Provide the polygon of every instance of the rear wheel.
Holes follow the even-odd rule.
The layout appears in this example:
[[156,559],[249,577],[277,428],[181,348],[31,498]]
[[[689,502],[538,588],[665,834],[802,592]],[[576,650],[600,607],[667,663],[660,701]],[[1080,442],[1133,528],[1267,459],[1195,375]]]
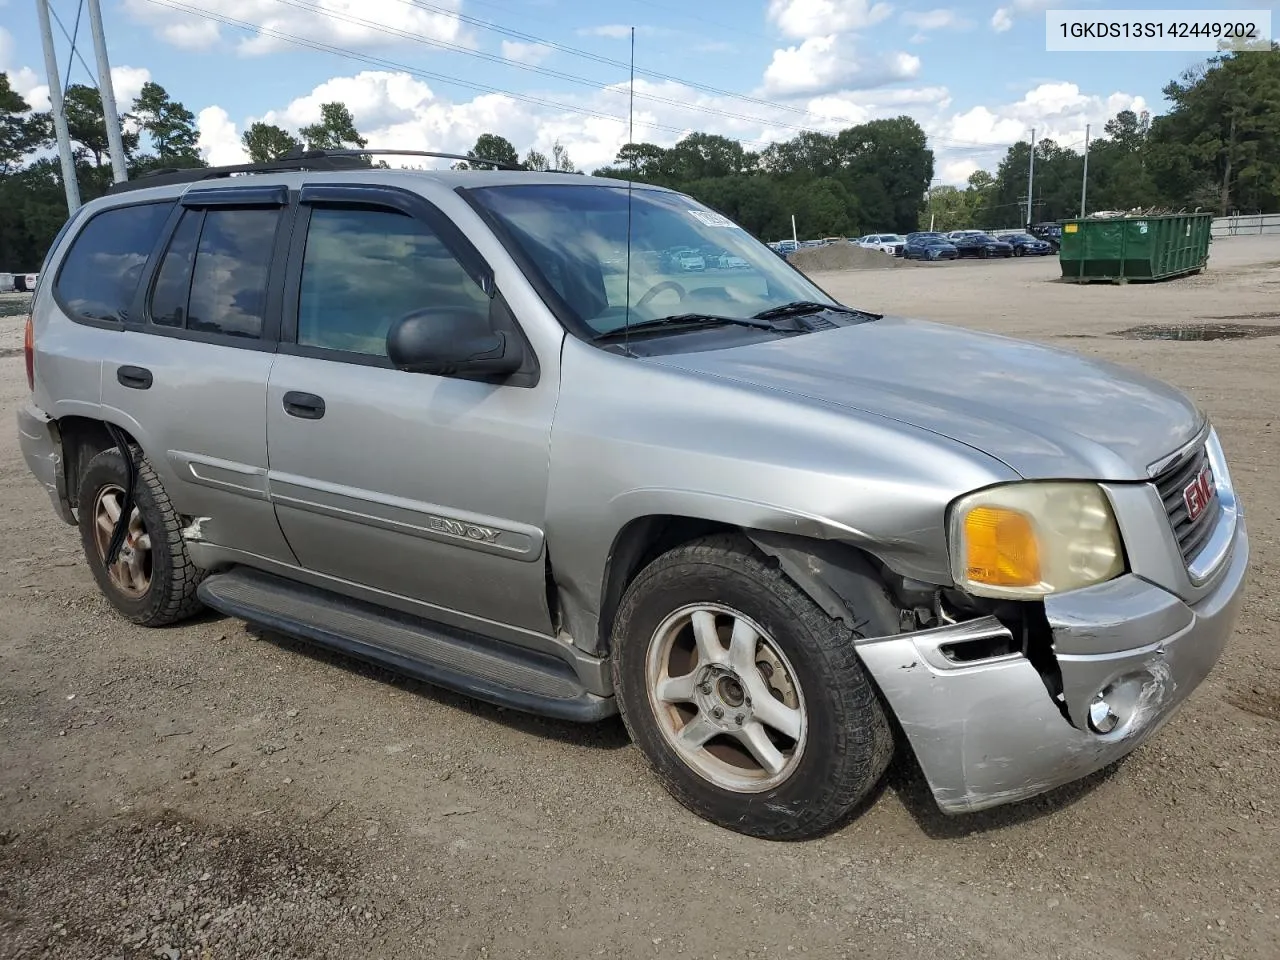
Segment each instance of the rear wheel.
[[202,576],[189,557],[181,533],[181,522],[151,465],[138,448],[131,449],[137,472],[132,509],[129,513],[125,538],[115,561],[108,567],[106,558],[113,531],[125,505],[128,474],[123,454],[115,447],[95,455],[85,470],[78,493],[78,520],[85,557],[103,594],[123,617],[144,626],[161,626],[185,619],[202,607],[195,594]]
[[859,635],[829,616],[742,538],[718,535],[694,542],[663,555],[638,575],[625,594],[615,626],[612,672],[623,719],[633,738],[671,794],[695,814],[738,832],[769,839],[792,840],[814,837],[839,824],[870,793],[888,765],[894,747],[889,724],[853,646]]

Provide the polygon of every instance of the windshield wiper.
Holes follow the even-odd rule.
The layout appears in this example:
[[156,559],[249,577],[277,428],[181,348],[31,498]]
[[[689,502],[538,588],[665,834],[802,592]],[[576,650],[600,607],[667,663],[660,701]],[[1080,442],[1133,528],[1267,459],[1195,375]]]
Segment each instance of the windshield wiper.
[[775,320],[793,316],[800,316],[825,311],[829,311],[864,317],[872,319],[880,319],[882,315],[852,308],[841,305],[802,300],[788,303],[753,314],[755,319],[766,320]]
[[772,331],[777,331],[772,325],[759,319],[723,316],[697,313],[687,313],[638,322],[597,335],[594,339],[597,342],[610,339],[617,339],[634,332],[645,332],[668,327],[697,328],[718,325],[732,325]]

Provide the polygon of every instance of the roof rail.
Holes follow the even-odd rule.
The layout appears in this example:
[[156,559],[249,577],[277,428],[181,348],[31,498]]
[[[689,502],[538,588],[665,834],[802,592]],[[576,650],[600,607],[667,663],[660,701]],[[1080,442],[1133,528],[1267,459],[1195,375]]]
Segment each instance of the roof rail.
[[522,170],[520,166],[478,157],[429,151],[385,149],[341,149],[335,150],[292,151],[279,159],[267,162],[213,167],[180,168],[163,168],[146,171],[135,178],[113,184],[108,190],[108,194],[116,194],[132,190],[175,184],[192,183],[244,174],[255,174],[306,170],[327,171],[369,169],[363,158],[376,155],[415,156],[462,161],[472,164],[482,164],[505,170]]

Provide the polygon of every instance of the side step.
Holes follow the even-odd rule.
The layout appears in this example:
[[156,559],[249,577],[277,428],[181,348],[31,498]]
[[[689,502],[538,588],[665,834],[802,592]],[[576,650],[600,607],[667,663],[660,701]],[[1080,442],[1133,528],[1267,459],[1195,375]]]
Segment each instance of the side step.
[[442,687],[505,707],[568,721],[593,722],[618,712],[614,699],[588,693],[568,664],[555,657],[399,613],[242,566],[206,578],[197,589],[200,599],[212,609],[282,634],[295,636]]

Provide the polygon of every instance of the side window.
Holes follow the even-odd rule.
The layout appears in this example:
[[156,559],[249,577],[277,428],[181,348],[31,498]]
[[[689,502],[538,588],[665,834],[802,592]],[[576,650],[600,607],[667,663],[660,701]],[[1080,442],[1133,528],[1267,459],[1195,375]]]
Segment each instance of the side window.
[[268,274],[280,213],[278,209],[215,209],[206,212],[195,256],[187,315],[187,330],[257,339],[262,334]]
[[74,240],[59,269],[54,290],[71,312],[81,317],[118,322],[126,320],[143,269],[173,207],[172,201],[111,208],[93,216]]
[[149,307],[151,322],[155,324],[180,328],[185,326],[186,311],[191,285],[191,270],[204,212],[197,210],[186,210],[182,217],[161,262],[152,291]]
[[185,211],[162,259],[151,294],[149,309],[152,324],[244,338],[260,338],[263,325],[268,274],[280,213],[279,209],[213,209],[206,211],[194,209]]
[[317,208],[312,211],[304,255],[299,298],[297,341],[299,345],[376,356],[386,356],[386,336],[392,324],[407,314],[433,307],[474,314],[477,326],[488,330],[489,299],[426,223],[392,210],[357,208]]

